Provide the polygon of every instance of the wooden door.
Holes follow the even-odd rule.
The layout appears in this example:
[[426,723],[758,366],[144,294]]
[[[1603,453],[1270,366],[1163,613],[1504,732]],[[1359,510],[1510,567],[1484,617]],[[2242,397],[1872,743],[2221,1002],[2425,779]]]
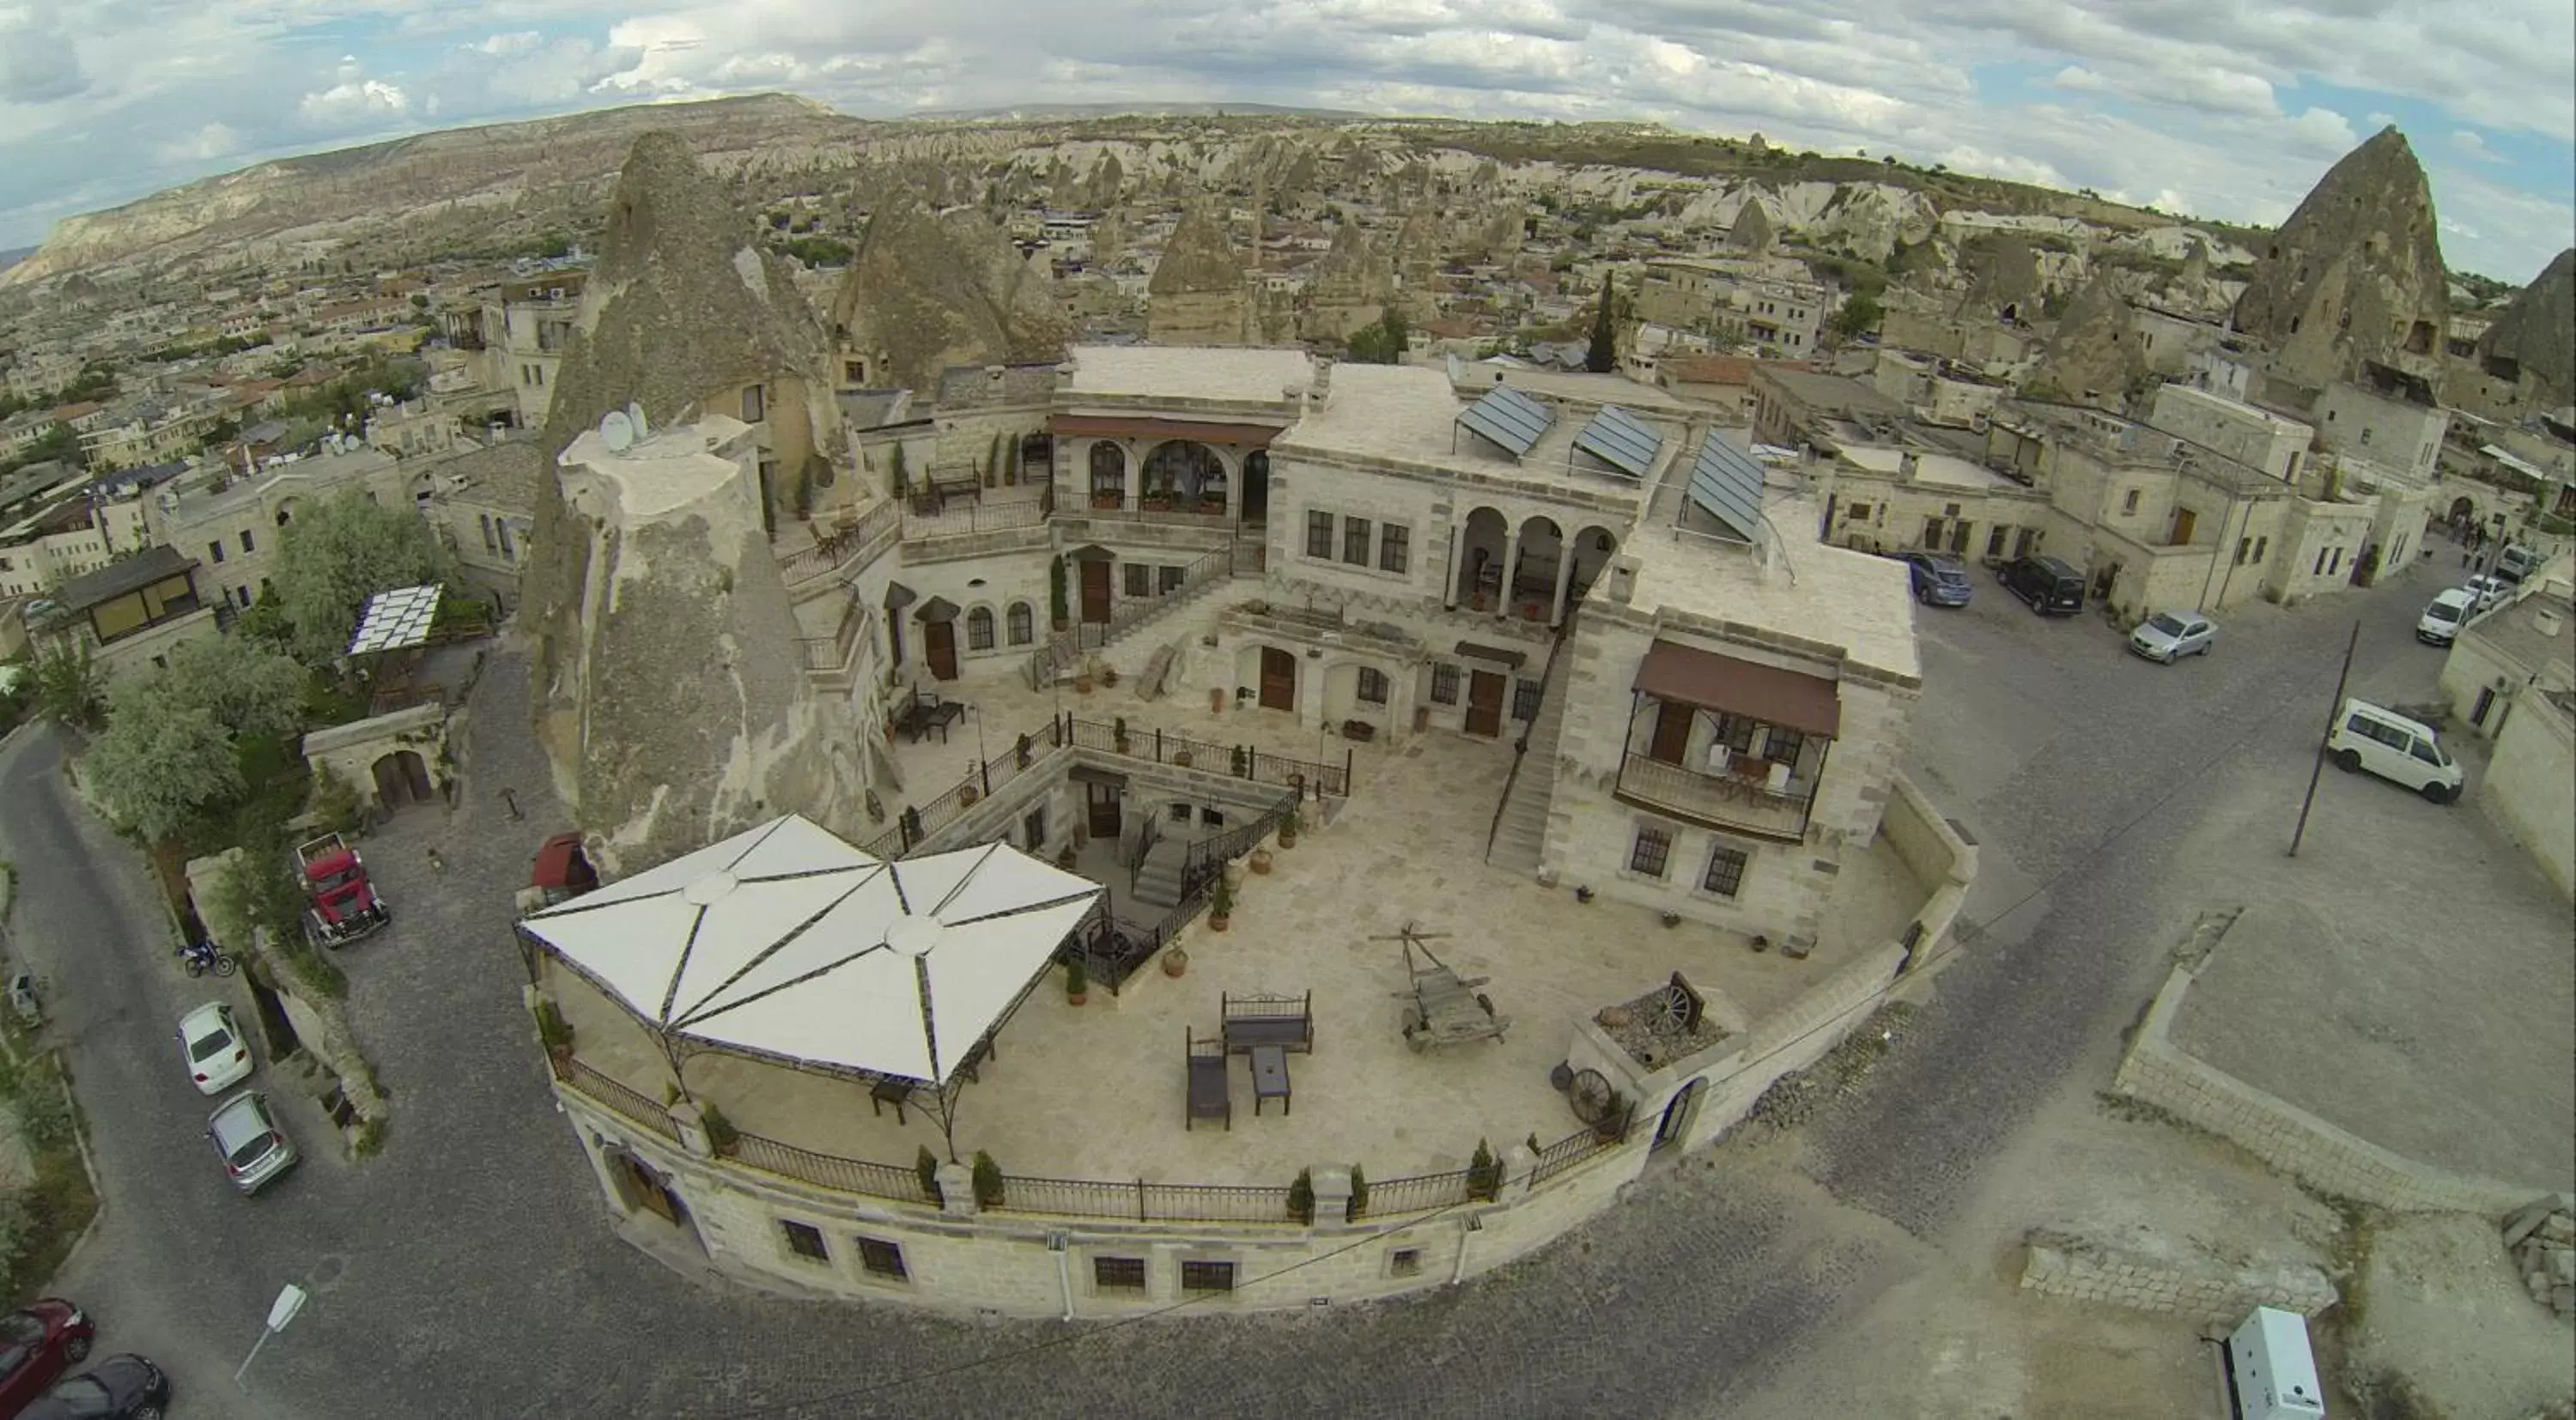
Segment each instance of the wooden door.
[[1093,839],[1115,844],[1122,830],[1121,801],[1122,792],[1120,786],[1088,782],[1085,786],[1087,831]]
[[925,623],[924,641],[926,658],[933,676],[943,681],[956,679],[958,673],[954,623],[949,621]]
[[1265,647],[1262,655],[1259,702],[1262,708],[1284,710],[1293,713],[1296,708],[1296,660],[1292,653],[1281,649]]
[[1085,623],[1106,623],[1112,618],[1111,564],[1104,560],[1081,562],[1081,595],[1080,618]]
[[1468,733],[1492,737],[1499,737],[1507,678],[1501,674],[1475,670],[1471,676],[1465,728]]
[[1648,754],[1651,758],[1665,763],[1679,765],[1685,763],[1695,712],[1691,707],[1666,700],[1659,703]]
[[2182,508],[2175,511],[2170,543],[2174,546],[2184,546],[2189,544],[2195,527],[2196,515],[2194,509]]

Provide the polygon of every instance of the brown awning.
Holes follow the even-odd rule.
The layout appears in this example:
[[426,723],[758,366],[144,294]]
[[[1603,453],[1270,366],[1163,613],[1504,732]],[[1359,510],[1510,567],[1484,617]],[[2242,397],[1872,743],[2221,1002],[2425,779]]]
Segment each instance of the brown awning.
[[1187,439],[1206,443],[1265,448],[1284,430],[1264,425],[1186,421],[1165,418],[1058,414],[1049,419],[1050,432],[1060,437],[1093,437],[1151,439]]
[[960,608],[943,597],[934,596],[921,605],[914,615],[923,622],[937,623],[952,621],[959,615]]
[[1703,708],[1726,711],[1758,721],[1828,738],[1838,736],[1839,706],[1836,683],[1825,679],[1747,661],[1658,639],[1640,664],[1634,687],[1638,692]]
[[1526,659],[1525,653],[1463,640],[1457,644],[1455,653],[1462,657],[1494,662],[1515,669],[1523,665]]
[[914,602],[917,598],[916,593],[899,582],[889,582],[884,599],[884,607],[891,611],[900,609]]

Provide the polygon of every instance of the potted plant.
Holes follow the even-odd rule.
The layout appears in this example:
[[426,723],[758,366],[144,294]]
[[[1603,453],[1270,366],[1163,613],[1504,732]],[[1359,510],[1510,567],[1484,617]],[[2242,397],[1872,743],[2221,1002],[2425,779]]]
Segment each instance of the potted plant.
[[1077,695],[1089,695],[1094,687],[1090,671],[1087,667],[1076,672],[1073,684]]
[[1191,767],[1194,761],[1194,756],[1186,746],[1175,749],[1173,756],[1173,763],[1176,767],[1185,768]]
[[1162,970],[1167,977],[1178,978],[1186,972],[1189,959],[1186,949],[1175,945],[1164,953],[1162,959]]
[[1211,931],[1224,932],[1230,924],[1230,914],[1233,903],[1232,890],[1224,874],[1219,874],[1214,882],[1210,902],[1208,923]]
[[1051,559],[1049,572],[1050,586],[1050,609],[1052,629],[1059,632],[1063,631],[1069,623],[1069,607],[1066,562],[1060,553]]
[[1084,958],[1077,954],[1067,959],[1065,977],[1068,1005],[1079,1007],[1087,1002],[1087,971]]
[[732,1154],[739,1142],[740,1132],[712,1101],[700,1104],[700,1117],[711,1147],[720,1157]]
[[1103,663],[1099,670],[1099,682],[1105,688],[1113,688],[1118,684],[1119,674],[1114,665]]
[[1354,1162],[1349,1171],[1349,1192],[1346,1204],[1345,1222],[1355,1222],[1365,1216],[1368,1193],[1368,1183],[1362,1166]]
[[533,1011],[542,1045],[551,1059],[559,1065],[569,1062],[573,1052],[573,1031],[553,1001],[540,997]]
[[1250,752],[1246,746],[1236,745],[1231,750],[1231,772],[1235,778],[1250,778]]
[[1005,1178],[997,1164],[986,1151],[978,1150],[973,1159],[971,1174],[973,1192],[979,1208],[999,1207],[1005,1199]]
[[1310,1169],[1301,1169],[1289,1188],[1286,1201],[1287,1211],[1292,1221],[1304,1224],[1312,1224],[1314,1208],[1314,1196]]
[[1301,828],[1301,815],[1299,810],[1291,808],[1279,829],[1279,846],[1283,849],[1294,848]]
[[961,785],[957,797],[961,809],[972,806],[980,798],[980,791],[974,783],[969,782]]
[[1256,847],[1249,856],[1249,871],[1255,875],[1268,875],[1273,867],[1273,859],[1270,850],[1265,847]]
[[1076,848],[1069,842],[1056,855],[1055,864],[1059,869],[1070,872],[1074,870],[1076,862]]
[[944,1201],[938,1182],[939,1160],[925,1145],[918,1149],[914,1166],[924,1194],[934,1203]]
[[1015,748],[1016,767],[1025,771],[1031,763],[1033,755],[1033,744],[1031,736],[1025,732],[1019,735]]
[[1114,718],[1113,729],[1113,736],[1116,752],[1124,755],[1130,751],[1130,734],[1127,722],[1122,715]]
[[1481,1138],[1467,1170],[1467,1193],[1470,1201],[1495,1201],[1500,1195],[1501,1169],[1486,1140]]

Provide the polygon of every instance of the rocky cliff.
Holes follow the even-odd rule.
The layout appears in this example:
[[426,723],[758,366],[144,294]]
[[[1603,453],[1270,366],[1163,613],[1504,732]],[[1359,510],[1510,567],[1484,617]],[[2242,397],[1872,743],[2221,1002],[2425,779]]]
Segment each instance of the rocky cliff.
[[2448,306],[2447,283],[2428,180],[2403,134],[2389,126],[2336,163],[2265,246],[2234,309],[2235,326],[2273,347],[2275,375],[2310,389],[2358,375],[2364,362],[2380,362],[2428,375],[2443,352]]
[[971,207],[936,216],[909,197],[894,196],[876,207],[833,304],[833,326],[845,350],[866,361],[866,380],[875,386],[933,390],[941,371],[955,365],[1044,362],[1060,358],[1071,333],[1051,283],[1042,269],[1021,258],[1004,235]]
[[2576,401],[2576,248],[2563,250],[2531,284],[2518,293],[2481,339],[2480,354],[2487,359],[2510,359],[2529,382],[2535,401],[2544,409],[2559,410]]

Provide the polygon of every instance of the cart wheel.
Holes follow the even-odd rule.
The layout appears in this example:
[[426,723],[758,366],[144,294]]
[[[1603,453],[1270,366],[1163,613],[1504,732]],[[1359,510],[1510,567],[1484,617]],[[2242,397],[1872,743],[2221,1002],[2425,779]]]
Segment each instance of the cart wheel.
[[1606,1077],[1598,1070],[1587,1068],[1576,1073],[1569,1094],[1569,1102],[1578,1119],[1587,1124],[1598,1124],[1609,1115],[1613,1102],[1613,1091]]

